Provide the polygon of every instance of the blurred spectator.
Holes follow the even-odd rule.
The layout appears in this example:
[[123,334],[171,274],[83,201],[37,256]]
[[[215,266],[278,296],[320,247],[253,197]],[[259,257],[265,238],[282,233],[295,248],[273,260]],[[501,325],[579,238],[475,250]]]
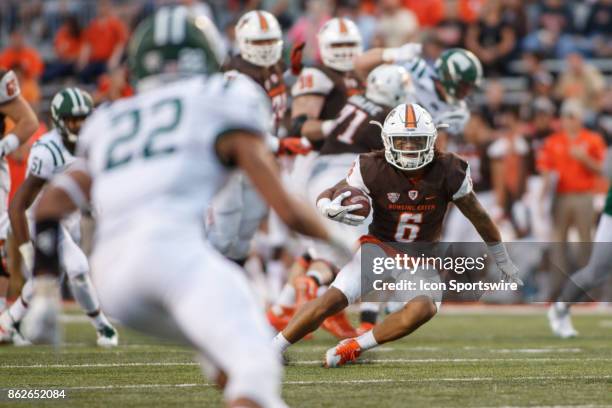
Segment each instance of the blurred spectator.
[[598,131],[601,132],[605,139],[608,146],[612,145],[612,87],[608,87],[602,99],[602,108],[599,114],[596,118],[595,122],[596,126],[595,126]]
[[598,111],[601,106],[602,96],[606,86],[604,77],[596,67],[585,62],[582,56],[577,53],[570,53],[566,59],[566,68],[561,75],[559,79],[555,90],[556,96],[560,99],[575,98],[580,100],[584,106],[590,110],[588,119],[592,120],[594,113]]
[[305,12],[295,23],[289,31],[287,36],[290,44],[295,44],[305,42],[306,44],[303,54],[304,63],[311,64],[320,60],[319,52],[317,42],[317,34],[322,25],[331,18],[331,11],[328,2],[324,0],[310,0],[306,2],[306,8]]
[[483,7],[481,15],[478,21],[468,27],[467,33],[465,41],[467,48],[474,52],[478,56],[482,63],[486,75],[496,74],[505,73],[509,57],[516,45],[516,35],[511,25],[502,20],[501,5],[498,0],[491,0]]
[[338,0],[337,7],[335,15],[338,17],[342,17],[347,18],[355,22],[362,36],[363,46],[365,50],[372,46],[372,42],[375,36],[378,23],[378,20],[372,15],[366,13],[360,6],[360,0]]
[[108,69],[113,69],[118,65],[126,44],[128,37],[128,30],[126,26],[119,18],[115,16],[114,10],[110,0],[98,0],[98,15],[92,20],[86,28],[84,33],[85,43],[78,60],[77,67],[80,72],[81,80],[87,83],[93,82],[97,77]]
[[479,19],[477,18],[481,15],[481,11],[487,0],[460,0],[457,2],[457,15],[461,21],[467,24],[475,23]]
[[524,2],[521,0],[501,0],[502,10],[502,20],[514,31],[516,39],[523,38],[527,33],[527,15]]
[[483,116],[489,127],[496,129],[501,125],[500,118],[504,106],[504,94],[505,90],[503,84],[498,80],[487,80],[485,87],[485,102],[482,107],[481,111]]
[[584,33],[589,39],[593,45],[593,51],[596,56],[601,57],[612,57],[612,46],[611,42],[612,32],[612,0],[600,0],[595,2],[590,9],[585,28]]
[[528,165],[528,173],[533,174],[538,173],[536,158],[547,137],[557,130],[558,124],[555,118],[555,105],[550,99],[541,96],[530,101],[527,114],[530,119],[527,128],[527,140],[530,146],[530,159]]
[[421,27],[434,27],[444,19],[445,15],[445,4],[443,0],[429,0],[425,1],[421,0],[403,0],[403,5],[415,14]]
[[19,28],[11,33],[8,47],[4,49],[0,55],[0,67],[7,69],[12,69],[18,66],[21,70],[24,77],[30,79],[37,80],[43,72],[44,64],[37,50],[27,45],[22,32]]
[[432,32],[425,34],[422,40],[423,48],[421,56],[427,62],[433,66],[435,61],[445,49],[444,44],[440,40],[436,32]]
[[529,146],[523,134],[517,110],[508,108],[504,108],[499,117],[499,127],[496,140],[488,147],[487,152],[491,162],[491,178],[497,203],[509,219],[517,237],[525,236],[529,228],[517,220],[513,213],[514,204],[520,200],[526,189],[527,172],[529,155]]
[[73,15],[69,15],[64,20],[64,22],[57,32],[54,39],[54,46],[57,59],[47,64],[43,77],[43,82],[50,81],[56,78],[73,75],[75,71],[75,65],[81,52],[83,45],[83,33],[77,18]]
[[126,66],[120,66],[114,70],[101,76],[98,81],[98,86],[93,96],[95,105],[105,102],[111,102],[124,97],[132,96],[134,92],[127,79],[128,77],[128,72]]
[[419,27],[419,23],[414,13],[408,9],[402,8],[401,0],[382,0],[379,2],[380,16],[378,22],[378,32],[382,39],[384,47],[398,47],[407,42],[410,42],[414,40]]
[[574,49],[574,45],[572,37],[574,30],[573,21],[574,17],[571,9],[568,3],[563,0],[545,0],[541,3],[537,4],[537,28],[523,39],[523,45],[524,49],[532,51],[538,51],[552,57],[562,57],[569,51]]
[[[563,102],[561,110],[561,130],[549,136],[542,147],[538,159],[538,167],[545,179],[542,198],[549,192],[553,182],[553,173],[556,180],[556,194],[553,212],[553,242],[567,242],[570,228],[576,227],[580,242],[591,242],[595,215],[593,199],[606,149],[605,143],[600,135],[583,128],[583,108],[580,101],[575,99],[569,99]],[[555,297],[565,278],[562,274],[553,275],[552,294]],[[562,249],[557,247],[557,253],[553,255],[565,266],[562,270],[569,271],[569,262]],[[588,251],[582,251],[578,261],[583,265],[588,259]]]

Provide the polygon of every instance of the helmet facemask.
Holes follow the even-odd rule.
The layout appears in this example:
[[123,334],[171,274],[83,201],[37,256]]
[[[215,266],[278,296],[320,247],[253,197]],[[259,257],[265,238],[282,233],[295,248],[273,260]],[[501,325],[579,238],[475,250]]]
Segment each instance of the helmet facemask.
[[382,134],[383,141],[385,148],[385,156],[387,160],[396,167],[403,170],[414,170],[422,168],[431,162],[434,156],[434,147],[437,133],[431,134],[408,133],[396,134],[386,134],[383,129]]
[[240,47],[241,55],[243,59],[257,66],[268,67],[277,63],[281,58],[283,43],[282,39],[265,39],[257,40],[241,39],[239,47]]
[[325,65],[333,69],[344,72],[350,71],[354,69],[354,58],[362,53],[362,47],[360,42],[347,42],[345,43],[333,43],[323,44],[321,48],[321,56]]

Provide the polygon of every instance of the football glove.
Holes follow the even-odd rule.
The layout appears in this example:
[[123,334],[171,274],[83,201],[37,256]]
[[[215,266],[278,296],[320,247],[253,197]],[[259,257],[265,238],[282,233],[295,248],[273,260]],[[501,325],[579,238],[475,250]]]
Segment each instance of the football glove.
[[489,250],[494,257],[496,263],[501,272],[502,278],[505,281],[518,284],[519,286],[523,286],[523,281],[519,277],[519,270],[510,259],[506,248],[503,242],[493,244],[489,244]]
[[305,42],[297,42],[292,48],[290,53],[290,57],[291,73],[296,76],[299,75],[303,67],[302,59],[303,57],[303,50],[305,46]]
[[322,215],[331,220],[343,223],[348,225],[355,226],[362,224],[365,219],[365,217],[353,214],[351,214],[352,211],[363,208],[362,204],[354,204],[346,206],[342,205],[343,200],[351,195],[351,191],[346,191],[332,200],[328,198],[323,198],[318,201],[317,204],[319,211]]

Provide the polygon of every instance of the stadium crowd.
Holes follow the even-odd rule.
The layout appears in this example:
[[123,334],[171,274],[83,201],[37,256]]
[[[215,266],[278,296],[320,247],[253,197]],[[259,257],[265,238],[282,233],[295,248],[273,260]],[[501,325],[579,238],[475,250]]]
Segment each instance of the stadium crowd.
[[[544,241],[591,240],[608,184],[599,173],[606,147],[612,144],[612,45],[612,0],[590,0],[579,2],[560,0],[525,1],[511,0],[213,0],[181,0],[185,5],[212,18],[224,34],[227,49],[236,54],[234,27],[239,17],[248,10],[264,9],[274,13],[283,28],[285,60],[294,44],[305,42],[303,57],[306,66],[320,60],[315,34],[325,22],[336,15],[349,18],[356,23],[363,37],[364,48],[399,46],[407,42],[422,42],[424,60],[431,64],[448,47],[464,47],[474,52],[483,63],[486,83],[470,102],[471,118],[460,141],[448,140],[448,147],[475,159],[471,162],[475,184],[483,191],[493,191],[498,207],[493,213],[514,238],[532,237]],[[121,98],[133,94],[125,65],[125,47],[131,30],[158,5],[176,2],[165,0],[5,0],[0,3],[0,68],[15,70],[24,95],[43,119],[47,117],[50,96],[63,86],[76,83],[93,92],[95,103]],[[555,174],[555,207],[536,217],[546,221],[539,225],[526,209],[543,199],[529,188],[534,175],[548,183],[547,174]],[[9,158],[14,191],[25,174],[27,145]],[[42,124],[37,136],[44,133],[46,125]],[[569,143],[570,149],[558,149]]]

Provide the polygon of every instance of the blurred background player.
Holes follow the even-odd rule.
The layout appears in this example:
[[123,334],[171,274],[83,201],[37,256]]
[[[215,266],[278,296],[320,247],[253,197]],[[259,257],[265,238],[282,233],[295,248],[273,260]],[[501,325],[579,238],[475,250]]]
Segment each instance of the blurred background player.
[[[311,136],[313,143],[322,142],[323,144],[307,178],[307,192],[308,202],[314,204],[320,192],[347,173],[356,156],[360,154],[383,149],[383,143],[370,121],[383,121],[392,108],[405,100],[410,84],[410,78],[406,70],[397,65],[385,64],[374,69],[367,77],[365,95],[359,94],[350,97],[336,118],[325,120],[309,119],[304,126],[311,129],[319,127],[318,131],[305,134]],[[298,306],[316,296],[319,288],[332,282],[338,269],[347,261],[328,247],[313,242],[309,245],[317,255],[318,259],[313,260],[301,270],[297,270],[297,276],[289,276],[287,285],[291,285],[293,289],[298,288],[297,299]],[[281,330],[286,326],[293,311],[292,305],[285,305],[277,303],[268,311],[268,318],[277,330]],[[367,232],[367,224],[362,227],[351,227],[329,221],[325,224],[340,236],[344,236],[348,244],[356,244],[360,236]],[[324,321],[324,326],[343,337],[354,333],[351,326],[344,325],[334,328],[334,324],[342,324],[342,319]]]
[[[5,135],[0,141],[0,312],[6,308],[6,299],[9,283],[9,275],[6,268],[6,260],[4,246],[9,226],[8,207],[8,197],[10,189],[10,176],[6,156],[28,140],[38,127],[38,119],[28,103],[21,94],[19,83],[14,72],[0,69],[0,135]],[[6,118],[8,118],[15,124],[10,133],[5,134]]]
[[[281,56],[283,43],[281,29],[275,17],[268,12],[257,10],[246,13],[238,21],[235,28],[240,54],[231,58],[224,66],[227,78],[233,78],[239,75],[246,75],[258,84],[267,93],[272,105],[271,127],[273,135],[268,136],[274,139],[287,110],[287,95],[284,80],[284,70]],[[268,212],[267,206],[244,174],[237,172],[216,197],[210,210],[207,230],[208,238],[215,248],[223,254],[240,265],[244,265],[250,251],[251,240]]]
[[[439,242],[448,203],[455,202],[462,212],[474,225],[488,246],[505,280],[512,282],[522,283],[501,239],[499,231],[473,193],[468,164],[456,155],[437,151],[435,145],[437,130],[431,115],[417,104],[401,104],[389,113],[381,127],[384,151],[360,154],[345,179],[321,193],[317,205],[322,215],[334,221],[352,224],[365,221],[365,217],[356,217],[349,213],[359,205],[345,206],[341,204],[347,193],[340,194],[335,198],[335,192],[347,186],[359,189],[371,199],[373,210],[373,219],[369,226],[369,235],[361,239],[361,244],[372,243],[384,250],[386,242]],[[429,293],[420,294],[416,291],[400,309],[392,313],[380,324],[356,338],[344,340],[325,354],[326,367],[336,367],[357,359],[361,352],[408,335],[435,315],[442,300]],[[275,337],[274,344],[281,352],[319,326],[325,318],[345,308],[359,299],[362,294],[361,247],[351,261],[343,267],[329,289],[322,296],[307,303],[297,311],[287,327]],[[406,212],[405,207],[414,205],[425,209],[420,212]]]
[[288,225],[300,233],[344,246],[329,235],[315,213],[283,191],[273,158],[263,140],[269,129],[270,109],[268,99],[259,86],[243,75],[230,79],[213,73],[219,70],[224,55],[218,47],[219,35],[211,21],[204,17],[192,18],[184,8],[160,8],[154,16],[143,21],[131,39],[128,57],[132,76],[137,82],[137,95],[100,108],[87,122],[80,137],[77,149],[84,160],[78,167],[54,179],[51,186],[44,192],[36,211],[35,265],[36,295],[25,322],[33,332],[56,324],[59,220],[91,198],[94,206],[99,209],[96,246],[92,256],[93,277],[102,303],[109,314],[127,326],[150,334],[184,342],[196,348],[207,375],[224,386],[227,406],[284,407],[280,394],[282,369],[269,341],[269,329],[242,270],[213,249],[202,234],[202,215],[215,194],[236,166],[247,174],[261,195]]
[[[13,239],[18,247],[28,274],[32,271],[34,251],[30,238],[34,231],[33,210],[36,200],[43,188],[54,175],[64,173],[76,161],[75,149],[81,127],[86,118],[93,112],[93,104],[91,96],[86,92],[78,88],[65,88],[56,94],[51,101],[51,110],[54,128],[39,139],[32,148],[29,157],[27,176],[16,193],[9,207],[9,214]],[[75,299],[90,319],[97,333],[97,344],[104,347],[115,346],[119,343],[117,332],[100,309],[98,298],[89,276],[89,265],[85,254],[78,245],[80,233],[80,212],[76,212],[63,222],[60,232],[61,260],[62,268],[66,273]],[[4,340],[16,342],[24,341],[18,328],[32,298],[32,280],[29,276],[18,300],[0,316],[0,332],[4,333]]]

